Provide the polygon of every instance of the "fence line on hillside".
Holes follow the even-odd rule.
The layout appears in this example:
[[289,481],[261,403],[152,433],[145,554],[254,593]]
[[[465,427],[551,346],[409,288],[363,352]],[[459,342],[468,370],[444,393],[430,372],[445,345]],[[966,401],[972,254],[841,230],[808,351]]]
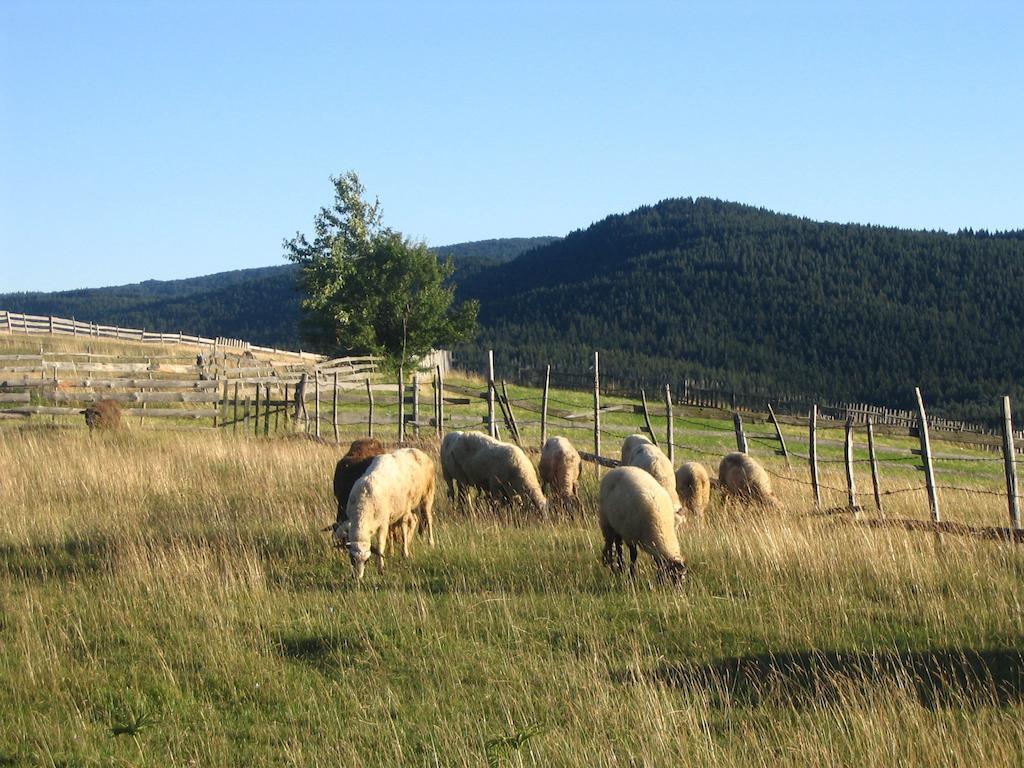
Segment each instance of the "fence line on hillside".
[[322,356],[300,350],[293,351],[255,345],[247,341],[222,337],[211,338],[179,332],[167,333],[93,323],[58,317],[33,315],[0,310],[0,333],[39,335],[65,335],[103,339],[125,340],[145,343],[186,345],[211,348],[215,350],[233,350],[239,352],[258,352],[284,356],[293,356],[303,360],[322,361]]
[[[822,416],[844,421],[851,417],[862,427],[870,418],[876,426],[911,428],[917,425],[917,410],[893,408],[883,405],[859,402],[853,403],[829,400],[790,393],[771,393],[767,391],[743,392],[722,382],[685,378],[672,384],[673,401],[678,404],[718,411],[741,412],[764,412],[767,402],[771,402],[779,415],[787,414],[802,417],[816,404]],[[987,427],[966,420],[931,417],[933,429],[981,436],[998,437],[1000,430]],[[592,373],[552,372],[552,385],[579,391],[589,391],[592,385]],[[642,385],[624,381],[619,377],[607,377],[607,381],[601,385],[602,395],[638,398]],[[515,381],[541,387],[547,368],[531,368],[519,367]],[[997,440],[981,443],[996,445]]]

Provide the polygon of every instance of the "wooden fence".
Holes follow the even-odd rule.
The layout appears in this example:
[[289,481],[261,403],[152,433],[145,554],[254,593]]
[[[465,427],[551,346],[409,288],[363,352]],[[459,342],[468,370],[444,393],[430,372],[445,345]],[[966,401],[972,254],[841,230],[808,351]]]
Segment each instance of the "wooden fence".
[[125,340],[144,343],[189,345],[214,349],[224,348],[240,352],[258,352],[272,354],[276,356],[293,356],[302,360],[319,361],[323,356],[301,351],[292,351],[254,345],[245,341],[221,337],[210,338],[178,332],[174,333],[155,332],[142,329],[125,328],[50,316],[31,315],[0,310],[0,333],[11,333],[61,335],[102,339]]

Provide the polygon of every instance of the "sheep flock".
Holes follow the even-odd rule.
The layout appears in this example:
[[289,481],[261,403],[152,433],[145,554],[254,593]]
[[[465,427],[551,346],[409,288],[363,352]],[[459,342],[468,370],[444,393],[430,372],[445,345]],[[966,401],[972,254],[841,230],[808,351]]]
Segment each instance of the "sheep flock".
[[[624,568],[623,545],[630,551],[630,574],[634,576],[639,551],[650,555],[660,576],[677,584],[688,574],[682,547],[688,523],[705,515],[713,484],[703,463],[687,461],[673,472],[672,462],[645,435],[635,434],[624,439],[621,465],[605,473],[600,485],[597,523],[603,537],[602,562],[616,572]],[[387,449],[379,441],[365,438],[354,441],[335,469],[332,486],[338,507],[335,522],[323,530],[331,532],[336,546],[347,551],[356,580],[363,578],[366,564],[373,556],[382,575],[389,545],[410,558],[413,538],[418,532],[426,535],[428,546],[434,546],[434,503],[438,465],[428,453],[416,448]],[[547,439],[539,456],[539,472],[523,448],[474,431],[456,431],[446,434],[439,448],[440,471],[451,502],[472,512],[481,498],[527,518],[546,519],[558,512],[586,512],[578,494],[583,461],[574,446],[564,436]],[[768,474],[756,460],[743,453],[730,453],[720,461],[717,484],[725,501],[777,509]]]

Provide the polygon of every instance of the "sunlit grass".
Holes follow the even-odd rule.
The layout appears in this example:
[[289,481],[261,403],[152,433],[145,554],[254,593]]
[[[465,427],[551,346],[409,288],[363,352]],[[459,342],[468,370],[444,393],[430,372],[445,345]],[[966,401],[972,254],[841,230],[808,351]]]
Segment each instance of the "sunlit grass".
[[[359,587],[320,528],[334,516],[329,477],[340,449],[298,437],[247,439],[220,433],[135,430],[90,438],[84,429],[26,428],[0,430],[0,763],[18,765],[568,765],[1014,765],[1024,760],[1022,550],[1019,546],[891,530],[864,530],[839,519],[810,516],[805,486],[779,484],[784,513],[755,513],[714,499],[706,520],[685,529],[680,540],[692,574],[680,589],[658,583],[648,561],[634,583],[600,567],[595,473],[584,472],[585,514],[555,521],[452,509],[439,494],[437,547],[416,540],[411,560],[392,559],[384,579],[372,571]],[[919,515],[919,498],[892,497],[891,514]]]

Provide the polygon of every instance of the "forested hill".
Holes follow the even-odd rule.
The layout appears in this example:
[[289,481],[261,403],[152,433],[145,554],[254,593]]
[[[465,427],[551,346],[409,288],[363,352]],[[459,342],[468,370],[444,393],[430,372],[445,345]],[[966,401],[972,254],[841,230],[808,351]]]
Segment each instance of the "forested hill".
[[584,230],[466,280],[462,295],[481,299],[482,337],[465,354],[479,360],[484,348],[493,347],[506,370],[552,363],[556,369],[586,371],[594,349],[602,351],[602,370],[618,379],[652,384],[677,383],[684,377],[709,377],[736,387],[910,406],[914,384],[921,384],[929,402],[962,415],[992,416],[999,394],[1010,393],[1024,399],[1024,233],[945,233],[817,222],[743,205],[702,198],[673,199],[605,219]]
[[[298,328],[300,295],[295,290],[296,267],[289,263],[281,266],[233,271],[180,280],[162,281],[153,280],[127,285],[46,293],[41,292],[0,294],[0,309],[39,315],[51,315],[125,327],[184,332],[211,337],[224,336],[244,339],[259,344],[295,349],[302,345]],[[441,256],[453,258],[460,277],[505,262],[534,247],[550,244],[556,237],[494,239],[442,246],[435,249]]]

